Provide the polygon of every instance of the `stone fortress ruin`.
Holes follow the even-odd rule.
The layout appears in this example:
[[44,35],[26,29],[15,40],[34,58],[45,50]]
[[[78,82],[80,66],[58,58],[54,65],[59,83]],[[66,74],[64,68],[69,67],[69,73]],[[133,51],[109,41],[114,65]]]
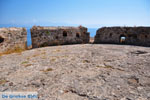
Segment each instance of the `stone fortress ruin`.
[[150,46],[150,27],[104,27],[99,29],[98,28],[94,41],[94,43],[104,43],[119,44],[126,44],[133,45],[146,46]]
[[32,46],[34,48],[36,48],[46,46],[56,45],[69,44],[75,44],[88,43],[90,38],[90,36],[88,32],[87,33],[87,28],[81,26],[77,27],[47,27],[33,26],[31,29]]
[[[86,27],[78,26],[80,27],[48,27],[34,26],[30,29],[31,31],[32,47],[35,48],[47,46],[56,45],[72,44],[76,44],[89,43],[90,37],[90,33],[88,32]],[[96,35],[94,39],[94,43],[101,43],[120,44],[138,45],[141,46],[150,46],[150,27],[104,27],[99,29],[98,28]],[[23,50],[27,49],[27,30],[24,28],[0,28],[0,54],[3,53],[7,53],[14,52],[18,50],[20,51]]]
[[26,45],[27,43],[27,32],[25,28],[0,28],[0,54],[5,53],[11,53],[11,52],[24,50],[28,47]]

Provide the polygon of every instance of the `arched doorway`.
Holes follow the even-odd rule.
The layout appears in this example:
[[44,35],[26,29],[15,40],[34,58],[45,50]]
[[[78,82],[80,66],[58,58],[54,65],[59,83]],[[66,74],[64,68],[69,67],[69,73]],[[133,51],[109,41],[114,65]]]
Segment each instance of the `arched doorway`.
[[119,43],[124,44],[126,43],[126,36],[124,35],[120,35],[119,39]]

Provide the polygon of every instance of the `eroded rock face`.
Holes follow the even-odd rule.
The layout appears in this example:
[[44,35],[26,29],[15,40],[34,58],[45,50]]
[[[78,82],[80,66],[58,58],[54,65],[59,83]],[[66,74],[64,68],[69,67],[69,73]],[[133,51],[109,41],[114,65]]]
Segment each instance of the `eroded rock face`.
[[21,50],[22,50],[26,49],[27,37],[27,32],[25,28],[0,28],[0,54],[3,53],[9,52],[13,52],[18,49]]
[[79,27],[47,27],[33,26],[31,29],[32,44],[33,48],[41,47],[46,46],[54,45],[69,44],[73,44],[88,43],[89,41],[89,33],[87,32],[87,28],[81,26]]
[[149,46],[150,46],[150,27],[102,27],[104,28],[100,28],[99,31],[98,29],[95,37],[95,41],[93,42],[98,43],[117,43],[115,44],[121,43],[134,45]]
[[150,48],[146,47],[143,47],[123,45],[87,44],[80,44],[76,45],[52,46],[44,48],[39,48],[25,51],[20,54],[13,54],[2,56],[0,58],[0,92],[19,91],[37,91],[39,96],[39,100],[150,100]]

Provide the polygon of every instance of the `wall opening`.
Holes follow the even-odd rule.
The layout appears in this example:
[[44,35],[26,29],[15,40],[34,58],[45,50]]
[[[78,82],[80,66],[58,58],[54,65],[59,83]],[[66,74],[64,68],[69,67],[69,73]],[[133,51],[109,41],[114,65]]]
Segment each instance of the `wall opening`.
[[57,37],[56,35],[56,39],[59,39],[58,35]]
[[27,46],[30,47],[31,46],[32,48],[32,44],[31,33],[30,28],[27,28]]
[[137,35],[133,35],[133,38],[136,39],[137,39]]
[[76,33],[76,37],[79,38],[80,38],[80,37],[79,33]]
[[67,32],[65,31],[63,31],[63,37],[67,37]]
[[3,43],[4,42],[4,38],[0,36],[0,43]]
[[125,44],[126,40],[126,36],[125,35],[121,35],[119,38],[119,43],[124,44]]
[[109,37],[112,37],[112,33],[111,34],[110,32]]

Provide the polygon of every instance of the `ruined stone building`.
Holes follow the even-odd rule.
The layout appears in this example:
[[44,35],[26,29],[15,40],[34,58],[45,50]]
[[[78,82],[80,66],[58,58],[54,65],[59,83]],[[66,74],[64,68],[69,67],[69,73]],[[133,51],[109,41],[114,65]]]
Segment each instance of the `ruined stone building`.
[[[35,48],[46,46],[57,45],[68,44],[72,44],[89,43],[90,35],[90,34],[91,33],[87,32],[87,28],[81,26],[79,27],[47,27],[33,26],[31,29],[31,35],[32,43],[32,47]],[[143,46],[150,46],[150,27],[104,27],[99,29],[98,28],[96,35],[94,39],[94,43],[103,43],[122,44],[140,45]],[[14,52],[17,50],[25,50],[27,47],[27,32],[25,28],[0,28],[0,54],[10,52]]]
[[150,46],[150,27],[105,27],[98,29],[95,37],[94,43],[111,43],[120,44],[118,43],[123,44],[139,45],[142,46]]
[[79,27],[45,27],[37,26],[33,26],[31,29],[32,46],[34,48],[40,47],[53,45],[70,44],[71,44],[88,43],[90,38],[88,31],[87,33],[87,28],[81,26]]
[[0,54],[3,53],[11,52],[15,52],[17,50],[24,50],[26,49],[27,37],[27,32],[25,28],[0,28]]

